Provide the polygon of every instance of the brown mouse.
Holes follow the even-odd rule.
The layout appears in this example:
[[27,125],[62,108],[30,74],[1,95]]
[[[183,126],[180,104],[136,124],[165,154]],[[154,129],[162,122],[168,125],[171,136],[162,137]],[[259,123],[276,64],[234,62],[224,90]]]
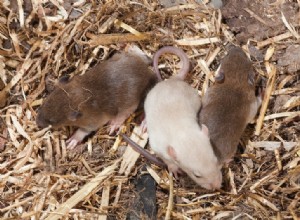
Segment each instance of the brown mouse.
[[158,83],[150,91],[147,95],[144,106],[147,127],[150,145],[153,151],[167,164],[168,168],[176,176],[177,170],[182,170],[192,179],[198,184],[207,189],[211,189],[220,188],[222,181],[221,167],[213,151],[210,141],[208,131],[205,125],[198,125],[197,115],[201,106],[201,101],[196,90],[183,81],[188,73],[189,69],[189,60],[187,56],[182,50],[171,47],[162,47],[155,55],[153,61],[156,74],[160,75],[157,65],[159,56],[165,53],[173,53],[179,56],[183,65],[178,75],[173,76],[169,79]]
[[83,75],[76,75],[70,80],[63,78],[58,84],[52,93],[46,99],[40,108],[36,120],[38,127],[46,127],[52,124],[52,127],[71,126],[75,126],[79,128],[68,141],[68,148],[72,149],[88,135],[109,122],[111,126],[110,134],[123,123],[130,114],[134,112],[143,101],[148,91],[154,86],[157,81],[155,74],[148,68],[149,60],[147,56],[136,46],[130,46],[127,51],[115,54],[109,59],[98,64]]
[[199,123],[204,124],[208,127],[212,144],[215,152],[221,164],[227,163],[231,160],[235,153],[241,136],[248,123],[253,120],[262,101],[261,95],[257,96],[255,94],[254,76],[255,74],[254,69],[251,62],[241,48],[235,47],[229,51],[228,55],[224,57],[218,70],[217,76],[221,76],[223,82],[217,83],[208,88],[202,99],[202,108],[199,114]]

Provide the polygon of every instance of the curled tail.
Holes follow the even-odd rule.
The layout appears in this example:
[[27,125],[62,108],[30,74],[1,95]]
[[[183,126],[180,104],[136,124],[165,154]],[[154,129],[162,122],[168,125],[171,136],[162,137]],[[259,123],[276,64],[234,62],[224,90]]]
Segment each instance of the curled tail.
[[177,55],[180,59],[180,62],[182,62],[182,66],[177,75],[176,74],[176,78],[183,80],[185,79],[188,73],[190,68],[190,64],[189,59],[185,52],[181,49],[176,47],[170,46],[165,46],[167,47],[163,47],[156,52],[153,58],[153,66],[156,74],[160,82],[162,79],[160,72],[158,68],[158,61],[160,56],[164,54],[169,53]]

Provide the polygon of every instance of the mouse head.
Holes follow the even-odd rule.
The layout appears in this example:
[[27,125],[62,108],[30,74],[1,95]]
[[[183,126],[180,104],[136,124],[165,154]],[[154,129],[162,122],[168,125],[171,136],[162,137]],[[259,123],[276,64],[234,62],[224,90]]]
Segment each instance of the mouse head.
[[39,108],[38,113],[36,120],[37,125],[42,128],[46,127],[50,125],[53,127],[58,127],[68,125],[74,125],[77,119],[83,115],[81,113],[74,104],[74,98],[71,99],[70,97],[75,97],[78,92],[76,89],[70,90],[68,85],[68,81],[64,76],[59,82],[56,86],[52,93],[47,97],[41,107]]
[[206,189],[212,190],[221,188],[222,183],[222,179],[221,166],[217,161],[208,160],[207,162],[206,160],[207,165],[203,167],[203,163],[198,163],[198,167],[193,167],[191,171],[193,172],[188,175],[196,182],[196,183]]
[[221,166],[216,157],[213,151],[213,149],[210,143],[208,131],[207,127],[204,125],[202,125],[202,130],[201,134],[195,137],[191,137],[190,141],[189,146],[185,146],[184,150],[180,152],[176,151],[174,147],[168,146],[168,154],[184,172],[199,185],[207,189],[217,189],[221,187],[222,179]]
[[215,80],[217,83],[230,82],[237,82],[237,81],[241,83],[246,82],[252,86],[254,85],[254,77],[255,75],[253,67],[251,62],[241,48],[237,47],[233,47],[223,59],[220,66],[216,72]]

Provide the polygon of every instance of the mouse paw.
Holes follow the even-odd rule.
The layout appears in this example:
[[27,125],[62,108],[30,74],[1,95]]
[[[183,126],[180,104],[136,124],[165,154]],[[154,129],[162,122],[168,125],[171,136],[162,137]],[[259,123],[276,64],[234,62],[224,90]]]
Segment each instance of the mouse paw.
[[218,71],[215,76],[215,82],[220,83],[220,84],[224,82],[225,76],[223,72],[222,71]]
[[229,165],[230,162],[234,160],[231,158],[229,159],[224,160],[224,163],[225,165]]
[[177,165],[173,164],[168,164],[168,169],[171,173],[172,171],[172,173],[176,180],[177,178],[178,180],[178,174],[182,173],[181,172],[178,167]]
[[147,126],[146,119],[144,119],[141,124],[141,127],[142,133],[146,133],[147,131]]
[[258,89],[258,93],[257,91],[258,95],[257,96],[258,102],[260,102],[260,105],[263,99],[264,99],[265,93],[265,89],[261,87],[259,88]]
[[120,113],[108,123],[111,125],[109,135],[111,135],[117,130],[118,130],[125,121],[130,115],[130,114],[134,112],[134,109],[136,109],[136,106],[133,107],[135,108],[130,108]]
[[77,129],[73,135],[66,141],[67,145],[67,148],[70,149],[74,149],[78,144],[82,142],[82,141],[87,135],[91,133],[91,132],[86,131],[82,129]]
[[73,150],[80,142],[77,141],[79,140],[73,139],[72,137],[70,138],[66,141],[67,145],[67,149]]
[[121,125],[118,125],[114,124],[110,126],[109,135],[112,135],[115,131],[119,129]]

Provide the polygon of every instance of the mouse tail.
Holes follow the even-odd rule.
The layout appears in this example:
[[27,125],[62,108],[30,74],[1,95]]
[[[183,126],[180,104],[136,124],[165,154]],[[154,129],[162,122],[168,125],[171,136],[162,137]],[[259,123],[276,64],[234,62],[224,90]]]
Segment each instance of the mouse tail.
[[180,58],[180,62],[182,63],[182,66],[177,75],[176,78],[183,80],[185,79],[188,73],[190,68],[190,64],[189,59],[185,52],[181,49],[176,47],[170,46],[165,46],[167,47],[163,47],[156,52],[153,58],[153,64],[154,70],[160,82],[162,79],[158,66],[159,57],[164,54],[169,53],[174,54]]
[[137,152],[144,156],[146,158],[151,162],[163,168],[166,167],[166,164],[158,158],[150,153],[146,150],[138,145],[138,144],[133,141],[125,134],[120,134],[125,141]]

